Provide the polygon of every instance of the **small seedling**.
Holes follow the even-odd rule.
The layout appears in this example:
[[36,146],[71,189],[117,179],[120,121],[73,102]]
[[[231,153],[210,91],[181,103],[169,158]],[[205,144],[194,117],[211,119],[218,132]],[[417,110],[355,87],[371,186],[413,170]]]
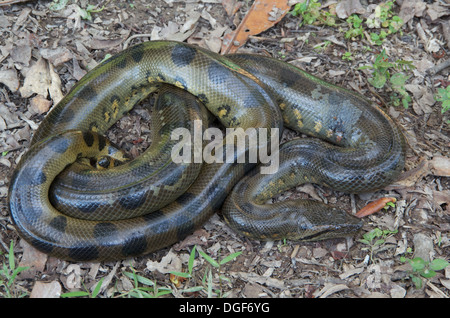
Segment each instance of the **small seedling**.
[[450,110],[450,85],[445,88],[439,88],[438,91],[437,95],[435,97],[436,100],[442,102],[442,107],[441,112],[442,114],[447,111]]
[[101,278],[92,292],[91,294],[89,291],[89,290],[83,283],[84,291],[75,291],[62,294],[61,293],[61,298],[68,298],[81,297],[96,298],[100,291],[104,278],[105,277]]
[[352,53],[350,52],[345,52],[342,57],[342,60],[346,60],[349,61],[353,60],[352,55]]
[[95,13],[100,12],[104,9],[104,6],[101,7],[103,8],[95,9],[96,6],[94,5],[88,4],[86,8],[87,9],[81,9],[80,12],[80,16],[82,19],[91,21],[92,19],[91,13]]
[[[217,261],[203,251],[198,249],[198,253],[212,266],[217,269],[219,277],[219,289],[214,290],[215,295],[219,297],[226,297],[226,294],[223,293],[222,282],[224,281],[228,281],[228,278],[223,275],[221,271],[221,266],[233,260],[239,256],[242,252],[237,252],[233,253],[218,261]],[[211,268],[207,268],[203,276],[202,281],[202,285],[198,286],[192,287],[182,290],[182,292],[195,292],[202,291],[206,292],[208,298],[213,297],[213,289],[212,270]],[[188,273],[176,272],[171,272],[171,275],[177,276],[185,278],[193,278],[193,265],[195,257],[196,246],[192,249],[188,263]]]
[[[127,292],[120,294],[119,297],[138,298],[157,298],[164,295],[172,293],[172,289],[165,287],[161,287],[157,286],[156,282],[153,281],[143,276],[137,274],[137,272],[131,267],[132,272],[122,272],[125,276],[133,280],[134,288]],[[140,284],[144,285],[144,287],[138,285]]]
[[323,24],[329,26],[335,26],[335,16],[324,10],[320,10],[321,4],[318,0],[312,0],[296,4],[291,12],[292,16],[301,16],[302,20],[300,26],[304,24],[308,25],[315,24]]
[[380,246],[384,244],[387,238],[397,233],[399,231],[397,230],[392,231],[388,230],[382,230],[378,228],[376,228],[371,231],[366,233],[363,235],[363,239],[360,239],[359,242],[360,242],[367,245],[369,247],[365,248],[362,248],[362,250],[370,250],[370,259],[373,263],[373,255],[376,249]]
[[368,79],[369,83],[376,88],[383,88],[388,83],[390,83],[393,90],[394,90],[395,94],[392,98],[393,104],[397,106],[401,104],[407,109],[410,102],[411,102],[411,98],[405,89],[405,83],[409,77],[401,72],[395,73],[391,75],[392,70],[403,71],[415,69],[411,61],[398,60],[394,63],[390,62],[384,49],[376,58],[374,63],[375,64],[361,67],[358,69],[373,69],[372,77]]
[[6,298],[19,297],[24,297],[25,293],[21,294],[17,294],[16,290],[14,287],[14,282],[16,278],[19,273],[28,269],[30,267],[16,267],[15,262],[13,246],[13,241],[11,241],[8,256],[8,265],[4,261],[0,271],[0,295]]
[[349,26],[349,30],[345,33],[345,37],[346,39],[353,38],[360,36],[362,37],[364,33],[363,30],[362,25],[363,21],[358,15],[354,14],[349,17],[346,20]]
[[419,289],[422,287],[422,278],[426,279],[431,278],[435,276],[437,271],[445,269],[449,264],[446,260],[440,259],[435,259],[432,261],[426,261],[419,257],[413,259],[409,259],[401,256],[400,261],[403,262],[408,262],[411,266],[412,270],[411,270],[409,275],[416,288]]

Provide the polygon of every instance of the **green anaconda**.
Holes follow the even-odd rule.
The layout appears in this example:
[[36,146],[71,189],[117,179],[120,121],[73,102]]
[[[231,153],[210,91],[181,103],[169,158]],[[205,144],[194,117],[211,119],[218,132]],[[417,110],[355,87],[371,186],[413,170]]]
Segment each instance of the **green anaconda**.
[[[238,54],[222,56],[188,44],[166,41],[153,41],[134,46],[103,62],[79,81],[62,101],[51,110],[34,135],[31,148],[22,158],[11,179],[8,199],[12,219],[20,235],[38,249],[60,258],[78,261],[96,261],[118,259],[145,254],[173,244],[190,234],[220,208],[227,223],[239,232],[256,239],[276,239],[317,240],[348,235],[361,229],[361,221],[341,210],[313,201],[298,200],[267,204],[276,194],[302,183],[311,182],[353,193],[378,189],[394,181],[404,167],[406,142],[397,125],[379,109],[360,95],[325,82],[287,63],[258,55]],[[197,102],[201,102],[226,128],[267,128],[269,132],[286,127],[325,140],[295,139],[280,146],[280,168],[273,174],[260,174],[258,165],[247,163],[177,164],[171,161],[170,154],[176,144],[169,136],[175,127],[193,128],[193,119],[207,121],[205,112]],[[136,159],[108,169],[97,169],[78,162],[80,158],[108,158],[118,154],[117,148],[101,135],[137,103],[162,86],[152,114],[154,119],[153,143],[145,153]]]

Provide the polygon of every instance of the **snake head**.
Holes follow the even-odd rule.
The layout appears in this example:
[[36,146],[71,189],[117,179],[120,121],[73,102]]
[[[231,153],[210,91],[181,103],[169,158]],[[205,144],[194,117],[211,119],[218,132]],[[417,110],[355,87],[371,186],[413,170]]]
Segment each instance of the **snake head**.
[[362,220],[340,209],[317,202],[311,202],[314,206],[312,209],[304,211],[298,218],[297,225],[297,239],[301,241],[315,241],[341,237],[352,236],[358,232],[362,228],[363,224]]

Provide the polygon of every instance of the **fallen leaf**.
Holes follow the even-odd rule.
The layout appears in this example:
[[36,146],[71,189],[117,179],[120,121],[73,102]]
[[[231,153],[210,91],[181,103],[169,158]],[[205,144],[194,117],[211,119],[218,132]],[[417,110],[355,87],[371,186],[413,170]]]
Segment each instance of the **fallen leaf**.
[[440,5],[441,4],[437,1],[431,4],[427,4],[427,13],[428,15],[431,19],[431,21],[434,21],[443,16],[446,16],[450,15],[450,12],[447,7]]
[[0,70],[0,83],[6,85],[11,92],[16,92],[19,88],[19,81],[16,70],[14,69],[8,69],[4,70]]
[[389,186],[385,187],[386,190],[392,190],[411,187],[413,186],[424,177],[430,173],[429,163],[426,159],[422,159],[416,167],[405,172],[401,174],[398,180]]
[[161,273],[166,274],[172,272],[172,271],[181,272],[182,268],[182,264],[181,260],[178,255],[178,254],[173,253],[172,248],[167,254],[167,255],[162,258],[160,262],[152,261],[148,261],[146,264],[146,268],[150,271],[158,270]]
[[373,214],[381,210],[387,203],[392,202],[396,203],[396,198],[392,197],[383,197],[385,198],[380,198],[368,204],[356,213],[355,216],[359,218],[365,217],[369,215]]
[[70,60],[73,58],[71,51],[64,47],[56,47],[58,48],[54,49],[43,48],[39,51],[42,57],[46,59],[55,66],[57,66]]
[[233,53],[240,47],[245,44],[249,37],[263,32],[277,23],[287,14],[290,7],[287,0],[280,0],[275,2],[271,0],[255,0],[250,9],[236,30],[224,36],[221,52],[222,54]]
[[60,79],[58,75],[54,70],[52,65],[47,62],[44,58],[40,58],[37,62],[30,67],[26,73],[24,83],[20,89],[20,93],[23,98],[27,98],[34,94],[38,94],[44,96],[42,97],[47,98],[49,94],[54,102],[55,103],[59,102],[63,96],[61,89],[61,83]]
[[442,156],[435,156],[429,163],[430,170],[432,171],[433,175],[438,176],[450,177],[450,158]]
[[348,286],[344,284],[339,284],[325,283],[325,285],[321,290],[314,293],[314,296],[317,297],[321,298],[325,298],[329,296],[334,293],[344,290],[348,289]]
[[45,283],[43,282],[37,281],[34,286],[31,292],[30,297],[31,298],[60,298],[61,292],[62,289],[60,284],[56,281],[53,281],[49,283]]
[[366,11],[361,4],[359,0],[343,0],[338,3],[336,7],[336,13],[339,18],[344,19],[348,18],[351,15],[355,13],[359,14],[363,14],[367,12]]
[[285,284],[283,280],[275,279],[277,278],[268,277],[256,274],[257,273],[236,272],[230,272],[229,274],[234,277],[238,277],[251,283],[254,283],[263,284],[269,287],[281,289],[285,289]]
[[30,104],[32,112],[33,113],[37,114],[41,114],[46,113],[49,109],[52,103],[52,102],[47,99],[41,95],[39,94],[38,94],[30,100]]
[[123,43],[128,37],[131,31],[129,29],[128,32],[124,35],[119,38],[115,39],[101,39],[93,38],[90,42],[86,43],[86,46],[92,49],[97,49],[99,50],[111,48],[115,47]]
[[404,0],[400,8],[399,16],[403,21],[404,25],[414,17],[414,16],[418,17],[422,17],[423,13],[423,12],[426,8],[426,3],[421,0]]
[[20,278],[25,279],[31,279],[35,278],[36,273],[40,273],[44,272],[45,266],[49,255],[43,253],[39,251],[29,244],[24,240],[20,240],[20,244],[23,248],[23,255],[21,261],[19,262],[19,266],[24,267],[30,267],[28,270],[24,271],[19,274]]
[[36,62],[35,62],[27,72],[25,76],[23,87],[20,88],[21,97],[26,98],[30,97],[33,93],[39,94],[45,97],[49,96],[48,95],[48,88],[50,84],[50,78],[48,68],[48,64],[45,59],[41,58]]
[[435,205],[439,205],[446,204],[449,208],[450,206],[450,190],[444,190],[442,191],[433,191],[433,201]]
[[21,44],[23,45],[18,45],[14,46],[10,53],[11,57],[12,58],[14,62],[24,64],[22,65],[29,66],[31,58],[31,49],[30,45],[26,44]]
[[235,1],[237,0],[222,0],[221,2],[228,16],[232,16],[241,8],[243,4],[241,1],[237,2]]

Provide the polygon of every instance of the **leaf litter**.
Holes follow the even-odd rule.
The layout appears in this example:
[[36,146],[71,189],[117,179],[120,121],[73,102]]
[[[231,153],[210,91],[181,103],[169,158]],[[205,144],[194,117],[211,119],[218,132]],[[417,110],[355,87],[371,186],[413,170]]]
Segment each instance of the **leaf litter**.
[[[0,249],[6,250],[0,257],[4,263],[10,240],[14,241],[14,252],[21,265],[30,267],[16,278],[16,288],[33,297],[58,297],[63,293],[88,289],[92,292],[101,278],[100,298],[116,296],[133,288],[133,283],[125,273],[133,271],[171,289],[176,297],[206,297],[206,292],[181,293],[181,289],[199,285],[209,265],[205,260],[196,257],[193,268],[194,277],[177,287],[170,281],[168,271],[187,271],[190,251],[195,244],[216,260],[239,250],[244,253],[224,265],[211,282],[226,289],[231,297],[449,297],[450,267],[429,279],[422,289],[416,290],[408,277],[409,265],[399,262],[399,256],[449,259],[450,142],[448,116],[440,113],[440,104],[433,99],[437,88],[447,86],[450,80],[447,69],[436,69],[449,59],[449,6],[442,2],[404,0],[393,9],[405,22],[402,33],[396,33],[382,44],[391,60],[401,59],[412,61],[415,67],[404,88],[413,96],[409,109],[389,105],[390,89],[378,91],[376,96],[367,81],[371,73],[357,68],[372,63],[379,49],[365,36],[359,42],[346,39],[338,26],[328,27],[318,24],[299,26],[299,19],[290,15],[277,1],[255,1],[219,0],[181,2],[165,0],[114,3],[101,1],[89,1],[98,12],[91,13],[91,20],[83,19],[88,1],[71,2],[59,10],[50,10],[50,1],[0,1],[0,209]],[[217,214],[200,230],[174,246],[143,257],[110,263],[71,263],[52,258],[38,252],[19,239],[10,221],[6,201],[8,183],[15,166],[28,147],[32,134],[48,110],[59,101],[82,76],[105,58],[141,41],[169,39],[187,42],[218,52],[231,43],[239,51],[271,55],[285,60],[329,81],[354,90],[388,105],[387,110],[404,129],[409,145],[406,170],[399,181],[379,192],[352,196],[310,185],[288,191],[275,199],[309,198],[335,204],[354,212],[381,197],[396,197],[396,207],[368,217],[360,237],[303,244],[292,242],[259,242],[240,237],[228,228]],[[150,129],[145,119],[150,116],[144,105],[137,108],[115,126],[109,136],[116,135],[116,143],[136,155],[150,144]],[[344,20],[356,13],[366,18],[374,15],[378,2],[365,0],[344,0],[324,2],[320,7]],[[358,241],[362,235],[377,228],[399,230],[381,245],[373,247],[373,260],[369,258],[368,247]],[[256,21],[252,17],[253,7],[265,4],[266,26],[248,32],[247,27]],[[343,60],[342,56],[348,51],[352,53],[352,60]],[[219,284],[219,274],[227,277],[227,283]],[[285,138],[292,138],[296,133],[287,132]],[[302,1],[289,1],[288,5],[292,6]]]

